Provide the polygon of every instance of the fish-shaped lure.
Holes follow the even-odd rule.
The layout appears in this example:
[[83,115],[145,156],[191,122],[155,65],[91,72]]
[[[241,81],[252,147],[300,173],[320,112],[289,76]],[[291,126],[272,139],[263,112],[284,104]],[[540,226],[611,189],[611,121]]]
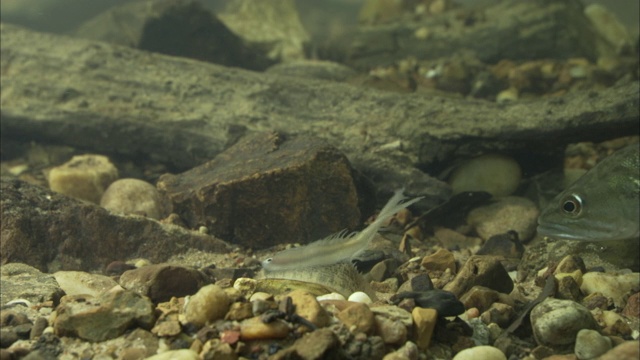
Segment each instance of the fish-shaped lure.
[[392,216],[399,211],[422,199],[422,197],[407,200],[402,191],[398,189],[382,209],[376,219],[362,231],[349,233],[345,231],[334,234],[305,246],[288,249],[280,252],[262,262],[262,267],[266,273],[275,271],[294,270],[302,268],[330,265],[350,260],[353,256],[365,249],[383,224]]
[[640,236],[640,149],[639,144],[633,144],[618,151],[603,160],[556,197],[542,212],[538,220],[538,234],[549,237],[580,240],[616,240],[634,238]]

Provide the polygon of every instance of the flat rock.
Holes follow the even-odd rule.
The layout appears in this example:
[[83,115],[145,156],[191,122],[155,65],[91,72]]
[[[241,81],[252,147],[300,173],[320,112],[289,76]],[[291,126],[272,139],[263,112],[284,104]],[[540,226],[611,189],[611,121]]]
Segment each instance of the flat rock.
[[213,252],[228,252],[228,245],[215,237],[186,230],[174,225],[165,225],[153,220],[137,216],[133,217],[115,215],[98,206],[76,200],[19,180],[2,177],[0,181],[0,204],[2,211],[2,236],[0,240],[1,263],[12,262],[22,262],[43,270],[53,271],[64,270],[81,270],[85,271],[100,270],[114,260],[124,260],[141,256],[153,262],[161,262],[176,254],[186,252],[189,248],[193,248]]
[[308,360],[331,359],[335,359],[344,358],[339,347],[339,343],[338,339],[331,329],[323,328],[307,334],[295,342],[292,346],[282,350],[273,355],[273,360],[296,359]]
[[469,214],[467,218],[467,222],[474,227],[479,236],[485,240],[497,235],[511,231],[515,231],[521,241],[526,242],[532,238],[535,233],[539,211],[537,207],[531,200],[520,197],[511,196],[500,199],[491,204],[473,209]]
[[352,169],[346,157],[335,148],[316,138],[303,136],[290,138],[278,133],[262,133],[242,140],[211,161],[178,175],[163,175],[158,182],[158,188],[171,199],[175,210],[190,227],[206,226],[212,234],[238,244],[254,248],[264,248],[280,243],[284,240],[307,243],[343,229],[356,227],[360,220],[357,192]]
[[57,271],[53,275],[63,291],[64,291],[66,295],[90,295],[96,297],[118,285],[116,281],[106,275],[94,274],[78,271]]
[[[11,300],[24,299],[29,301],[34,304],[52,300],[56,303],[64,293],[53,275],[43,273],[31,266],[19,263],[10,263],[0,266],[0,305],[4,305]],[[3,226],[4,224],[4,218],[7,213],[3,213]]]
[[71,336],[94,342],[104,341],[120,336],[128,329],[134,327],[140,327],[149,330],[155,322],[154,305],[146,298],[133,292],[120,290],[106,293],[98,297],[84,296],[72,296],[65,298],[57,308],[57,316],[53,323],[54,331],[58,336]]

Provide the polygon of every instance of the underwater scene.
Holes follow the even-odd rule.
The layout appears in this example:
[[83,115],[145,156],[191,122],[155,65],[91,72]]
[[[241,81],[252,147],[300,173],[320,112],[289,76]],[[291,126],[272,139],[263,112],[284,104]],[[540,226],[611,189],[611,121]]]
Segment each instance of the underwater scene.
[[640,2],[633,0],[99,0],[1,0],[0,5],[0,359],[393,360],[640,359]]

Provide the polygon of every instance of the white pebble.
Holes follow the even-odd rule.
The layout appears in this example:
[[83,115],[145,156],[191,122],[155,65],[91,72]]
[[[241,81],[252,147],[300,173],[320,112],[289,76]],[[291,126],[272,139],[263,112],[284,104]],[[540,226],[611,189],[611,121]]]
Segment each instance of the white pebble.
[[332,292],[332,293],[321,295],[317,297],[316,298],[317,301],[328,300],[346,300],[346,298],[342,295],[338,293]]
[[257,300],[264,301],[268,300],[273,299],[273,295],[265,292],[255,292],[250,298],[249,300],[250,302],[257,301]]
[[364,303],[367,304],[371,304],[372,302],[371,298],[365,293],[363,292],[354,292],[349,296],[348,301]]
[[461,351],[454,356],[453,360],[474,360],[478,359],[489,360],[507,360],[506,356],[498,349],[494,347],[490,346],[477,346],[475,347],[469,348]]

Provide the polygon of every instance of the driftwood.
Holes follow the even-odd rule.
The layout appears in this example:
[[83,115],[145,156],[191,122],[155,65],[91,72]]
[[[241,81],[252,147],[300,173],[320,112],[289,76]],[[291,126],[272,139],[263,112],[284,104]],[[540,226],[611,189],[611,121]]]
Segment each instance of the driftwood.
[[7,139],[37,140],[64,144],[95,152],[122,154],[131,157],[145,157],[170,165],[174,171],[185,170],[212,158],[247,133],[268,130],[310,134],[323,138],[346,153],[355,166],[386,186],[397,186],[410,178],[419,183],[431,179],[412,166],[428,170],[435,164],[450,161],[455,154],[494,150],[534,155],[556,153],[568,142],[580,140],[599,140],[638,133],[639,91],[638,81],[623,81],[608,89],[570,94],[564,97],[524,101],[503,105],[477,100],[390,93],[344,84],[258,73],[140,51],[110,44],[34,32],[2,24],[1,92],[2,138]]
[[387,66],[411,56],[421,59],[433,59],[447,57],[463,49],[474,52],[477,58],[488,63],[495,63],[503,59],[528,59],[584,57],[594,61],[597,56],[595,44],[596,35],[589,21],[583,14],[583,4],[577,0],[564,0],[556,1],[534,0],[532,1],[499,1],[492,5],[479,7],[473,9],[465,8],[448,12],[419,21],[408,21],[379,26],[363,26],[354,34],[350,48],[349,66],[368,69],[378,66]]

